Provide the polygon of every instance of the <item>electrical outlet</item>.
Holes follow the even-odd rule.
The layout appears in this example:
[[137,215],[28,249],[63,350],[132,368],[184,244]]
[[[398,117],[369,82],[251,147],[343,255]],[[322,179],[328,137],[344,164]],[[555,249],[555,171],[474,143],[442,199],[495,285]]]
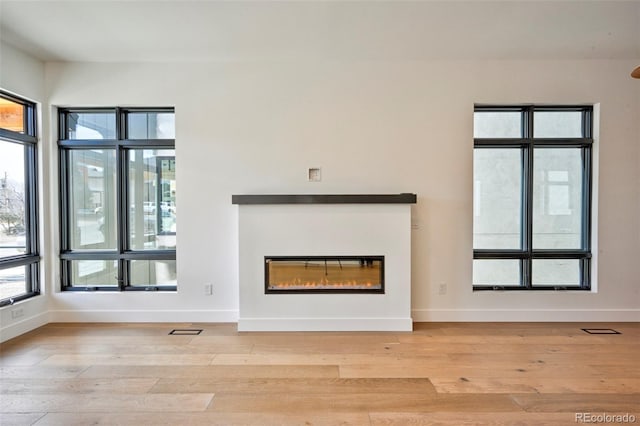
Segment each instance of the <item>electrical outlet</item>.
[[442,282],[439,284],[438,293],[440,295],[446,295],[447,291],[447,286],[446,282]]
[[11,311],[11,317],[12,319],[16,319],[24,316],[24,312],[22,308],[17,308]]
[[213,291],[213,287],[212,284],[208,283],[204,285],[204,294],[207,295],[212,295]]

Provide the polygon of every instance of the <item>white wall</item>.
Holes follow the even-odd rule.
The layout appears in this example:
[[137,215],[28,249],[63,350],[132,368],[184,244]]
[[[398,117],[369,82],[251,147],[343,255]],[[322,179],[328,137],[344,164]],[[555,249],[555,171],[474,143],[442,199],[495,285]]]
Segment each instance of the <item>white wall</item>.
[[[38,103],[41,113],[44,97],[44,64],[40,61],[7,44],[0,42],[0,88],[9,92]],[[46,290],[41,295],[0,309],[0,342],[4,341],[47,323],[48,319],[48,311]],[[41,251],[44,255],[41,272],[41,282],[43,289],[47,288],[49,282],[45,267],[47,265],[48,253],[47,247],[50,240],[47,234],[43,231],[44,217],[50,215],[46,207],[48,200],[48,194],[44,194],[42,190],[44,181],[41,173],[39,177],[41,213],[40,223],[41,245]],[[39,131],[41,145],[45,150],[39,149],[39,159],[41,166],[46,155],[46,136],[42,138],[42,127]],[[13,310],[21,312],[21,316],[14,319],[12,314]],[[42,122],[44,128],[48,127],[48,120]],[[48,170],[45,164],[44,171]]]
[[0,86],[5,90],[34,101],[42,101],[44,93],[44,63],[4,42],[0,42]]
[[[413,229],[412,300],[414,321],[528,320],[533,321],[640,320],[640,294],[635,266],[640,248],[640,83],[628,77],[633,61],[434,61],[430,62],[338,61],[152,64],[51,63],[46,66],[46,95],[53,106],[108,106],[113,105],[176,106],[178,239],[178,293],[95,294],[59,293],[59,279],[52,290],[51,319],[58,321],[236,321],[238,306],[237,206],[231,204],[231,194],[264,193],[418,193],[418,204],[413,207]],[[472,124],[474,103],[600,103],[600,122],[597,224],[597,292],[472,292]],[[307,167],[322,167],[322,183],[306,183]],[[214,283],[213,296],[204,296],[203,284]],[[57,172],[52,170],[49,190],[55,193]],[[51,214],[49,226],[57,232],[57,216]],[[447,295],[437,294],[441,282],[447,283]]]

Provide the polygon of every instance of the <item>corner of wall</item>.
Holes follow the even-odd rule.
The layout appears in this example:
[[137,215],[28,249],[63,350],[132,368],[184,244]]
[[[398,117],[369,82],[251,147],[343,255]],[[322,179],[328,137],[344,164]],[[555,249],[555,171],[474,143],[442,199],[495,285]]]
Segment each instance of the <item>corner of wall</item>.
[[15,305],[9,306],[2,309],[0,315],[2,326],[0,329],[0,343],[7,341],[16,337],[34,330],[49,323],[49,311],[42,309],[38,309],[30,305],[39,303],[33,300],[28,300]]

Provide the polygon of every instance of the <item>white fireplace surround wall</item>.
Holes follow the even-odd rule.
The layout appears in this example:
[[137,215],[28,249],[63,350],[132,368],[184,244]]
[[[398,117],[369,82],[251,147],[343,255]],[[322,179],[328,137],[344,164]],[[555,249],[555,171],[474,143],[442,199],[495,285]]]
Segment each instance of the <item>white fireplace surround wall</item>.
[[[363,202],[361,198],[354,204],[348,202],[349,198],[334,204],[319,196],[320,204],[302,198],[302,203],[289,204],[281,199],[279,204],[244,203],[240,198],[249,196],[234,196],[234,203],[239,205],[239,287],[240,291],[238,331],[412,331],[411,304],[411,202],[393,201],[389,204],[384,202],[385,196],[372,203]],[[385,294],[308,294],[265,294],[264,273],[264,256],[340,256],[345,255],[383,255],[385,259]],[[269,196],[261,201],[269,203]]]

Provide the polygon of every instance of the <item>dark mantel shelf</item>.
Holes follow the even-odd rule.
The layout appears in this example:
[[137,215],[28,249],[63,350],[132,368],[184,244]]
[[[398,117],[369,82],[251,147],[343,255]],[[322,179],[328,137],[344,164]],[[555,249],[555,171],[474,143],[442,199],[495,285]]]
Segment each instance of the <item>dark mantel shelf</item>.
[[414,204],[418,201],[416,194],[410,193],[402,193],[400,194],[260,194],[232,195],[232,204],[251,204],[255,205],[264,204]]

